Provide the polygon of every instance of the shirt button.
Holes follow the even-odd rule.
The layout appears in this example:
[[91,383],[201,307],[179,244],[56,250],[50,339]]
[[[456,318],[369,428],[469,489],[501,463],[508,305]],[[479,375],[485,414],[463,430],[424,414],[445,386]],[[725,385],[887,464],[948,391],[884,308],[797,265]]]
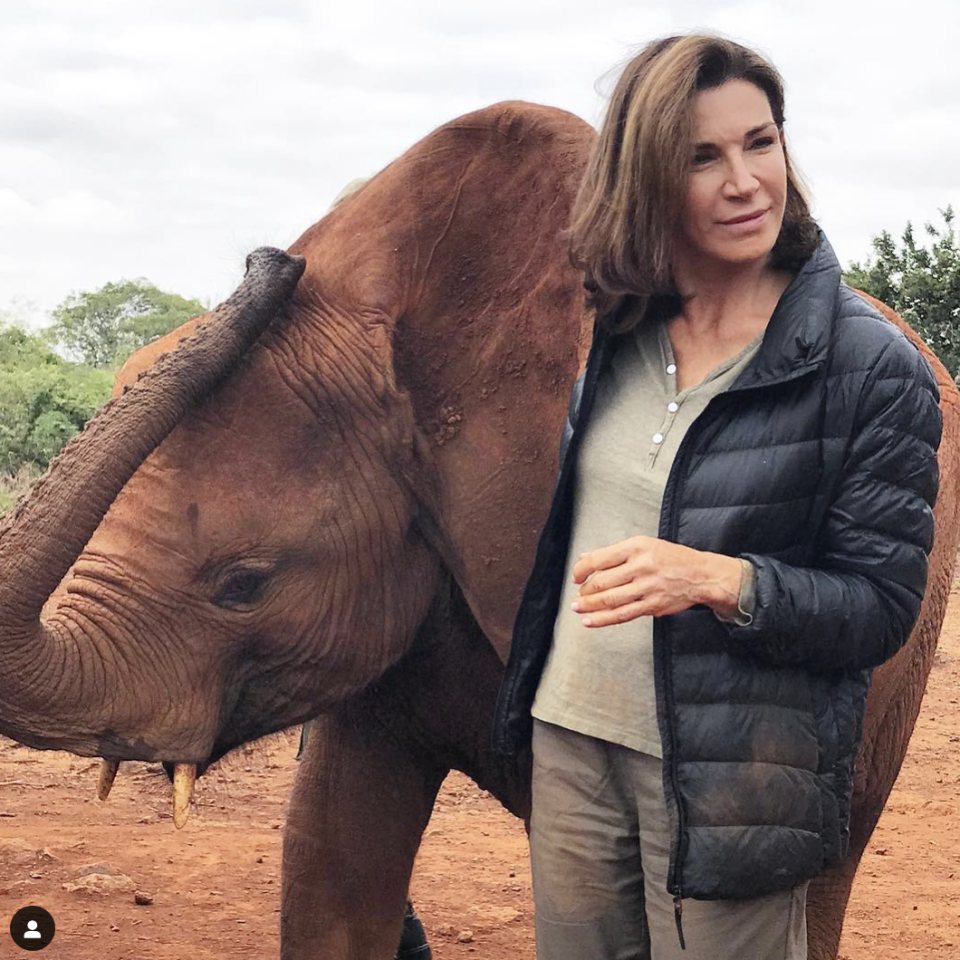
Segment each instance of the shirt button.
[[670,402],[667,406],[668,411],[672,412],[676,412],[678,409],[678,404],[675,402]]
[[653,435],[652,439],[655,444],[660,444],[664,438],[663,434],[658,432]]
[[671,363],[666,368],[666,372],[671,375],[675,373],[677,368],[675,364]]

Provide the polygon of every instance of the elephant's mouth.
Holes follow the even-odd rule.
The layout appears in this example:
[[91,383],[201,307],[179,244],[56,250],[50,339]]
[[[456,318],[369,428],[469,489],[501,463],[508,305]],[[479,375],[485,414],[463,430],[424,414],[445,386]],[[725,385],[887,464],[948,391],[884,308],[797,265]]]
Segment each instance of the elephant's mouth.
[[[264,731],[250,733],[245,713],[235,704],[244,702],[244,697],[238,694],[233,710],[222,730],[231,731],[232,736],[228,737],[221,733],[214,743],[207,758],[198,762],[161,761],[163,768],[173,785],[174,823],[177,829],[182,829],[188,819],[196,781],[201,776],[213,765],[234,749],[263,735]],[[101,801],[107,800],[122,761],[114,759],[102,759],[98,784],[98,795]],[[244,731],[250,734],[244,737]]]
[[[211,754],[206,760],[189,763],[162,761],[162,766],[173,786],[174,816],[174,823],[177,829],[181,829],[187,822],[196,780],[238,744],[219,743],[215,745]],[[121,761],[112,759],[102,759],[97,790],[99,799],[103,801],[107,800],[118,772]]]
[[[172,765],[173,796],[174,806],[174,823],[177,829],[181,829],[186,823],[189,817],[189,810],[197,777],[209,766],[209,762],[199,763],[176,763]],[[120,766],[121,761],[103,759],[101,763],[98,785],[98,798],[104,802],[108,797]],[[170,777],[170,764],[164,762],[164,767]]]

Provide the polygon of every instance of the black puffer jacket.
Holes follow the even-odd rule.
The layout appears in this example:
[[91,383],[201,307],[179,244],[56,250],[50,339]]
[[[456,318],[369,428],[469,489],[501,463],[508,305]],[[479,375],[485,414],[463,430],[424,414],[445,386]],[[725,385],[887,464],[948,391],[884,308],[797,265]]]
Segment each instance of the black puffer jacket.
[[[838,861],[846,851],[853,772],[871,669],[898,651],[916,622],[926,581],[938,481],[937,450],[942,432],[938,390],[932,370],[908,338],[841,283],[838,262],[823,235],[817,250],[784,293],[768,325],[760,350],[729,389],[713,399],[684,436],[665,487],[659,537],[698,549],[748,558],[756,567],[756,607],[749,627],[723,623],[704,605],[654,620],[655,679],[666,796],[674,831],[667,889],[676,897],[736,900],[792,887]],[[494,746],[509,756],[529,741],[531,705],[552,638],[570,533],[576,456],[590,414],[598,376],[616,339],[599,323],[584,373],[574,389],[551,508],[516,620],[513,645],[496,712]]]

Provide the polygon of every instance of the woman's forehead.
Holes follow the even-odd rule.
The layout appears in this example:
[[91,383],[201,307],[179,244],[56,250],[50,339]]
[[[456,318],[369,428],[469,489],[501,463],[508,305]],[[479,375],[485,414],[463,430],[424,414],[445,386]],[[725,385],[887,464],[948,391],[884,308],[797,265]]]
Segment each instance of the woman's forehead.
[[694,142],[710,142],[741,141],[748,133],[757,131],[765,125],[774,123],[771,107],[765,93],[749,81],[733,80],[715,88],[700,91],[694,101],[693,124],[692,129]]

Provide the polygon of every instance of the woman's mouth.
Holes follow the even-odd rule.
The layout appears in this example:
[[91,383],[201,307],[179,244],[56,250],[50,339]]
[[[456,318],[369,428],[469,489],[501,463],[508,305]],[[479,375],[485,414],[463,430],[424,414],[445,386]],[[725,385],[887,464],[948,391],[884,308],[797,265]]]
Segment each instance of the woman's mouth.
[[750,232],[762,226],[765,222],[768,211],[764,209],[747,214],[742,215],[727,221],[722,221],[721,224],[737,233],[745,233]]

